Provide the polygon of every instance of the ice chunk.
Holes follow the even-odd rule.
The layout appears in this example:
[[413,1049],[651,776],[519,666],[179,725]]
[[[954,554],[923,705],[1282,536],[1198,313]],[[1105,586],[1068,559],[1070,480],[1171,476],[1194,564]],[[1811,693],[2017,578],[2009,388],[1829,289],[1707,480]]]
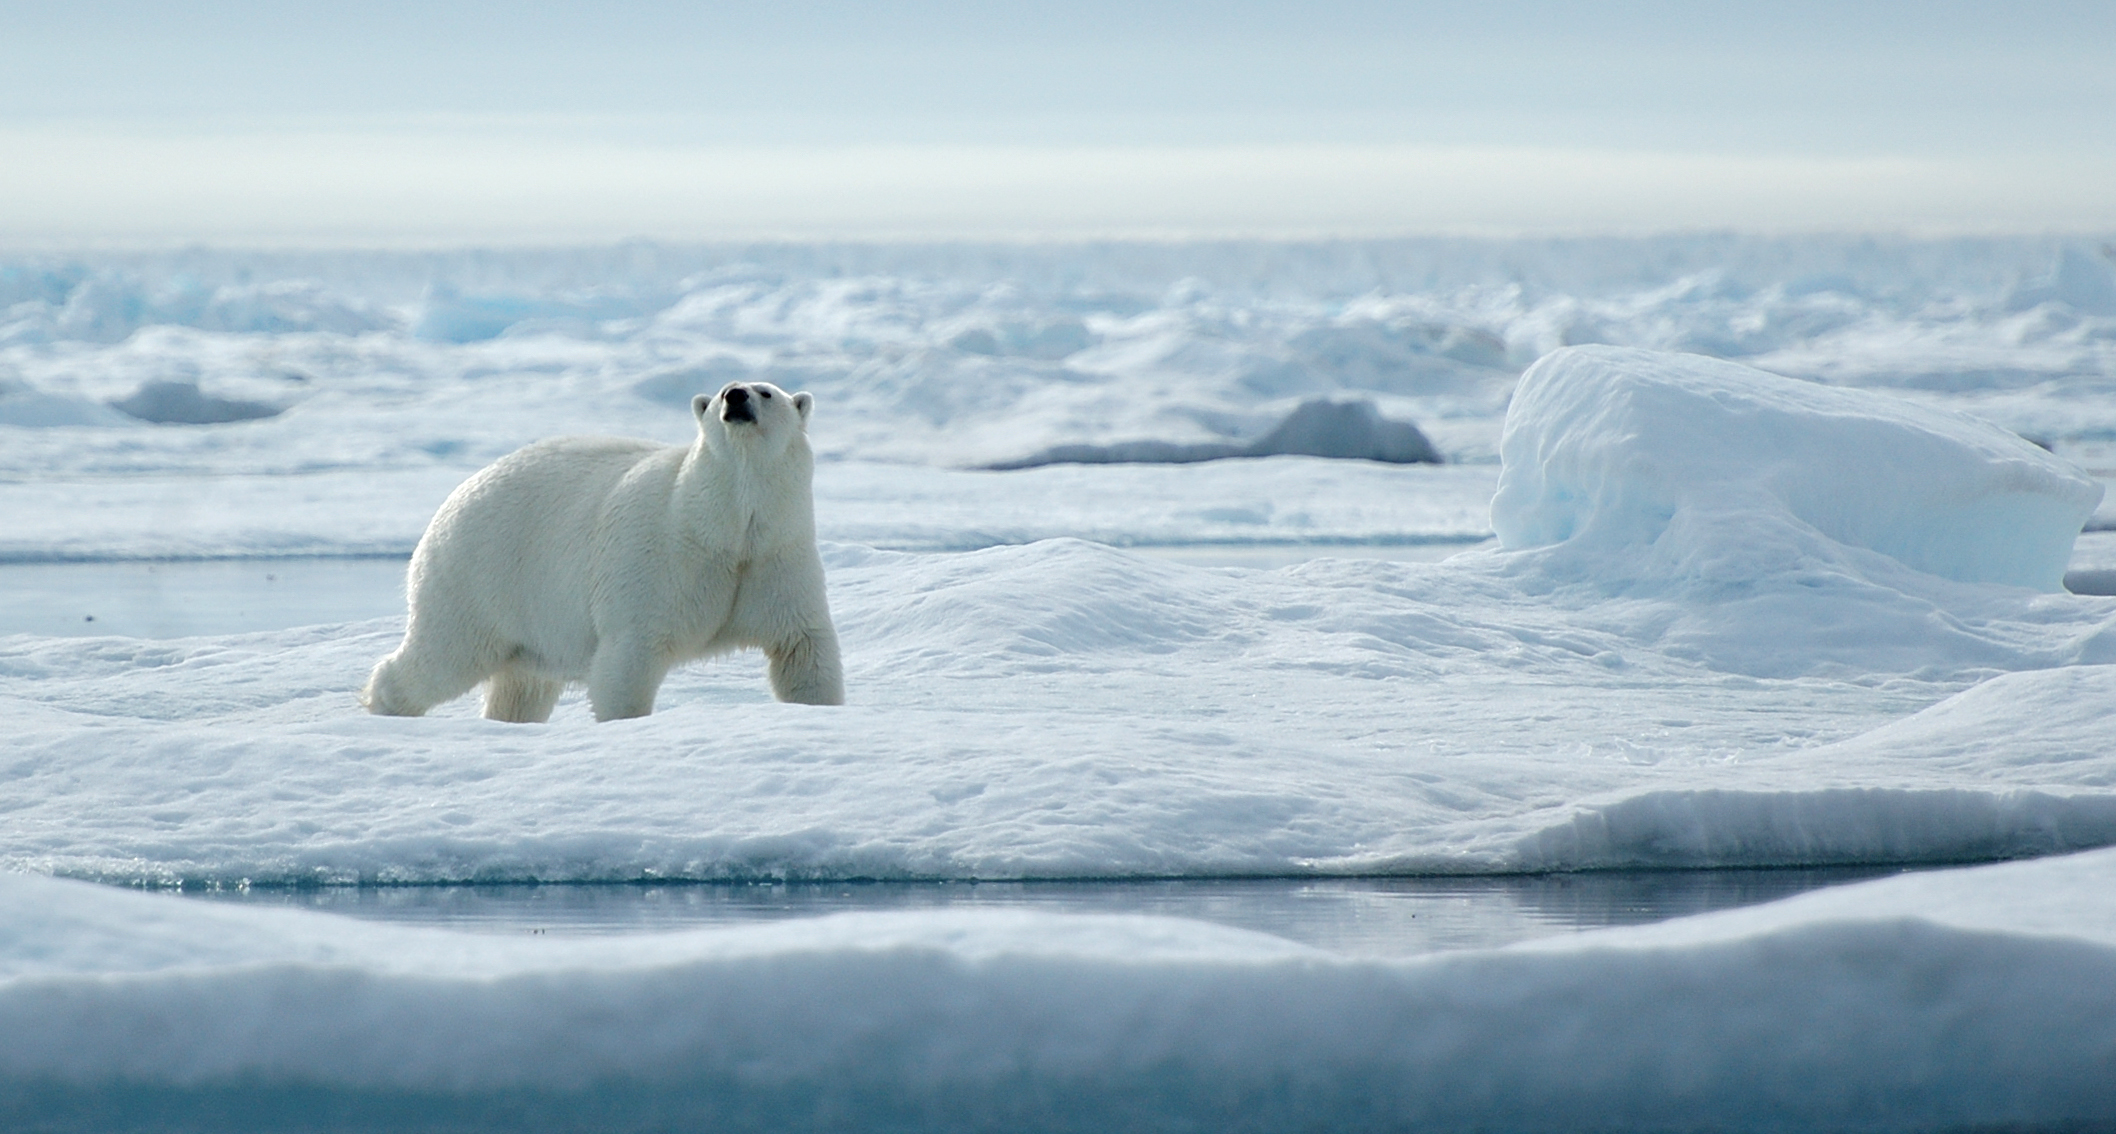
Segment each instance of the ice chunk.
[[1372,403],[1364,401],[1339,402],[1328,399],[1316,399],[1304,402],[1278,426],[1246,447],[1247,456],[1288,455],[1353,458],[1395,463],[1439,463],[1439,455],[1414,424],[1384,418]]
[[1245,444],[1204,442],[1187,444],[1148,440],[1120,442],[1105,445],[1073,444],[1056,446],[1024,459],[985,466],[997,470],[1023,469],[1053,464],[1190,463],[1238,457],[1299,456],[1369,460],[1401,464],[1441,462],[1438,452],[1414,424],[1385,418],[1371,402],[1309,399],[1265,435]]
[[2012,310],[2026,310],[2044,303],[2060,303],[2083,315],[2116,315],[2116,273],[2107,261],[2076,247],[2067,247],[2060,252],[2058,262],[2051,274],[2042,278],[2023,281],[2009,296],[2007,307]]
[[152,304],[137,285],[125,280],[95,278],[74,289],[57,313],[54,337],[100,343],[120,343],[141,326],[152,321]]
[[1520,549],[1570,542],[1588,549],[1640,558],[1676,573],[1733,581],[1800,569],[1801,564],[1838,558],[1832,545],[1878,552],[1922,572],[1964,582],[2006,584],[2059,592],[2075,538],[2101,498],[2102,487],[2077,469],[2013,434],[1959,414],[1930,409],[1880,393],[1823,386],[1703,357],[1594,346],[1563,349],[1546,356],[1525,374],[1509,409],[1502,444],[1503,470],[1490,515],[1503,548]]

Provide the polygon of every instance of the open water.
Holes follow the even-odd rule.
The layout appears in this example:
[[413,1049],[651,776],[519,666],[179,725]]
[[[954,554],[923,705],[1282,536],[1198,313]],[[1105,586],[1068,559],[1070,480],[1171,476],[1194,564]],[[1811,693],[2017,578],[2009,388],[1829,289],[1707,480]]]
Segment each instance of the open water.
[[1341,878],[907,883],[864,882],[390,886],[198,891],[201,899],[308,909],[376,920],[494,933],[609,934],[647,933],[877,910],[1014,909],[1093,914],[1145,914],[1186,918],[1259,931],[1353,956],[1394,957],[1499,945],[1598,928],[1642,924],[1769,901],[1812,889],[1896,873],[1891,867],[1839,867],[1820,869],[1641,871],[1486,877]]

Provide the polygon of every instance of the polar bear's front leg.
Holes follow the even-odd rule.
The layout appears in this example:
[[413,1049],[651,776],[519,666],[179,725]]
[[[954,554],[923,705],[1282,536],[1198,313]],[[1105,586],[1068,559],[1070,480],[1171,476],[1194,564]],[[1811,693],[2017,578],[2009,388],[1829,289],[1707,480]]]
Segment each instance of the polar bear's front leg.
[[598,721],[648,716],[652,712],[656,695],[669,667],[659,653],[643,642],[607,639],[598,646],[591,663],[588,687],[589,702]]
[[827,625],[766,648],[770,683],[776,698],[783,702],[823,705],[843,705],[845,698],[844,685],[838,640],[833,629]]

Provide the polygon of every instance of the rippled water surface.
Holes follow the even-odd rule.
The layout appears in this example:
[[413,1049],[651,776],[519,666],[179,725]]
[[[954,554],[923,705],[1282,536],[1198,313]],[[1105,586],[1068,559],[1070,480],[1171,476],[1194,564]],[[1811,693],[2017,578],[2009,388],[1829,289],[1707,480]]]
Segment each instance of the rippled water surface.
[[428,886],[198,891],[201,899],[314,910],[377,920],[494,933],[630,934],[784,920],[852,911],[1032,909],[1047,912],[1184,917],[1258,931],[1355,956],[1400,956],[1492,946],[1599,928],[1642,924],[1784,898],[1806,890],[1896,873],[1892,867],[1812,869],[1626,872],[1462,878],[1282,879],[934,883],[808,883]]

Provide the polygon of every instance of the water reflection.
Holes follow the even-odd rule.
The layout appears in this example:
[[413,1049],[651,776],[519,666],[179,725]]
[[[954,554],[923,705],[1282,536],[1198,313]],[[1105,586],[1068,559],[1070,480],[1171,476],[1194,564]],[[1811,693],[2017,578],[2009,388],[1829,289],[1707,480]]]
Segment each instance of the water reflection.
[[27,633],[50,636],[114,636],[164,638],[245,633],[403,614],[406,558],[287,558],[177,561],[0,564],[0,635]]
[[[183,561],[139,561],[0,564],[0,635],[27,633],[51,636],[115,636],[163,638],[244,633],[403,615],[406,557],[363,558],[301,557]],[[1322,556],[1432,562],[1471,547],[1458,541],[1407,545],[1213,545],[1137,548],[1136,553],[1202,566],[1280,567]]]
[[1171,880],[1106,882],[806,883],[414,886],[197,893],[203,899],[294,907],[379,920],[496,933],[626,934],[799,918],[852,910],[1025,909],[1078,913],[1135,913],[1188,918],[1265,932],[1354,956],[1400,956],[1490,946],[1603,927],[1641,924],[1773,900],[1811,889],[1897,873],[1893,867],[1642,872],[1467,878]]

